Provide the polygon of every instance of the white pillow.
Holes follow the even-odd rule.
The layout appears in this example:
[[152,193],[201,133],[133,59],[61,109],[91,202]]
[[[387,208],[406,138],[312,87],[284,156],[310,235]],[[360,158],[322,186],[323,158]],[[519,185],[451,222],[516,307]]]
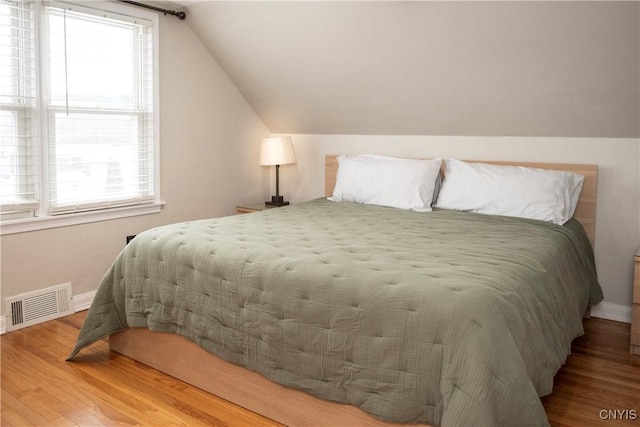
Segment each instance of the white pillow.
[[528,218],[551,222],[562,225],[572,217],[576,207],[584,179],[582,175],[567,172],[515,166],[502,166],[477,163],[468,163],[454,159],[445,159],[445,175],[436,204],[439,208],[460,210],[480,213]]
[[365,155],[342,155],[337,157],[338,163],[337,180],[333,195],[329,200],[340,202],[349,202],[385,206],[427,212],[432,210],[431,206],[437,177],[440,169],[441,159],[428,160],[406,159],[364,154]]

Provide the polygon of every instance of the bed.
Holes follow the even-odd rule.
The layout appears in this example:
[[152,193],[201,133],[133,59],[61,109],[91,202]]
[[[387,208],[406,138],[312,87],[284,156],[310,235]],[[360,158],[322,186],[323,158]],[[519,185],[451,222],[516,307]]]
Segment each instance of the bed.
[[[590,241],[595,237],[596,165],[524,164],[530,167],[570,171],[585,176],[574,218],[562,226],[534,220],[439,209],[427,213],[379,206],[331,202],[325,198],[252,214],[174,224],[142,232],[127,246],[104,276],[70,358],[95,341],[110,335],[110,348],[285,425],[390,425],[395,423],[445,425],[548,425],[539,397],[551,393],[554,375],[565,361],[573,339],[583,333],[581,320],[590,305],[601,301]],[[338,166],[336,156],[327,156],[325,172],[326,195],[333,194]]]

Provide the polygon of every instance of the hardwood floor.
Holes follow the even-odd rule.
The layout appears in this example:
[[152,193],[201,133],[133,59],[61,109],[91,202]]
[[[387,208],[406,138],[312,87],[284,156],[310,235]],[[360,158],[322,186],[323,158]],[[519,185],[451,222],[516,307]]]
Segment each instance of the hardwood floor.
[[0,421],[2,426],[121,426],[136,425],[159,426],[278,426],[274,422],[165,375],[108,349],[108,343],[105,339],[84,350],[75,362],[65,362],[76,339],[85,315],[87,311],[5,334],[1,339],[1,410]]
[[554,382],[554,389],[551,395],[543,397],[542,401],[551,424],[555,426],[612,426],[640,426],[640,356],[633,356],[629,354],[630,325],[596,318],[584,320],[585,334],[573,341],[572,352],[566,363],[556,375]]
[[[76,362],[64,362],[74,343],[86,312],[80,313],[5,334],[1,338],[1,410],[0,421],[2,426],[112,426],[116,425],[185,426],[274,426],[278,424],[156,371],[121,355],[109,351],[106,339],[83,351]],[[631,356],[628,352],[630,325],[599,319],[585,320],[585,335],[575,340],[567,363],[556,376],[554,392],[542,400],[551,424],[555,426],[573,426],[640,425],[640,356]]]

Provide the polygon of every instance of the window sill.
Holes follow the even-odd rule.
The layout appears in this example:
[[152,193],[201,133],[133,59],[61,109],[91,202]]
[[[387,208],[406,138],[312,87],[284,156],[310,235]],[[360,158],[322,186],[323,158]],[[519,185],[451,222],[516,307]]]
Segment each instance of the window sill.
[[152,204],[109,209],[52,216],[48,216],[14,220],[2,222],[0,225],[0,235],[7,235],[53,228],[96,222],[116,219],[137,216],[159,213],[164,205],[164,202],[157,202]]

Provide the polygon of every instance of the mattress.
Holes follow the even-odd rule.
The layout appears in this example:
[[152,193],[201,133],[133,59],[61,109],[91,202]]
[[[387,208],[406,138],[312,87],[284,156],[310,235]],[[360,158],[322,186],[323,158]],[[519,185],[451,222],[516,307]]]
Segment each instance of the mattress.
[[582,318],[588,306],[602,300],[590,244],[579,222],[572,220],[563,226],[533,220],[441,210],[426,213],[319,200],[251,214],[173,224],[142,232],[123,250],[103,278],[70,358],[98,339],[129,327],[145,327],[151,330],[179,334],[226,361],[241,365],[285,386],[303,390],[321,398],[351,404],[379,418],[392,422],[443,425],[548,425],[539,397],[552,391],[553,377],[569,355],[572,340],[583,333]]

